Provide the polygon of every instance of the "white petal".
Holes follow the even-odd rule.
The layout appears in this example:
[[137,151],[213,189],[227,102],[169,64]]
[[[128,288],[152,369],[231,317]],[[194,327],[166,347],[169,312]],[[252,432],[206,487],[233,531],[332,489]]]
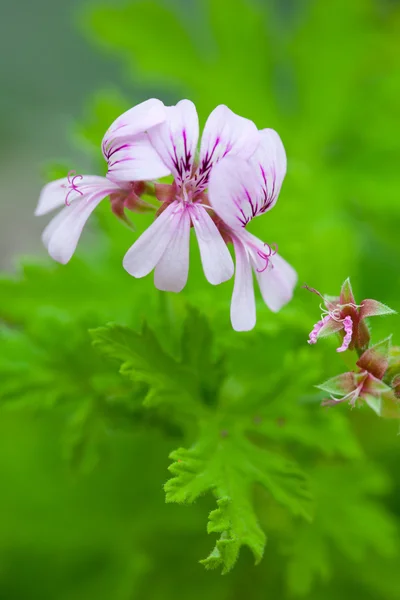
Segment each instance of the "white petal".
[[75,250],[84,226],[90,215],[102,199],[106,197],[110,192],[105,187],[101,192],[97,192],[79,199],[73,205],[65,207],[47,226],[42,235],[43,242],[52,258],[60,263],[65,264],[69,261]]
[[235,156],[239,156],[244,159],[250,158],[254,153],[259,143],[259,133],[254,123],[250,120],[237,115],[224,105],[219,105],[209,116],[205,126],[201,141],[200,156],[200,162],[198,171],[199,185],[200,189],[206,187],[209,174],[211,169],[219,160],[227,155]]
[[151,144],[147,134],[140,134],[133,138],[120,138],[112,143],[107,150],[108,162],[108,171],[107,176],[117,181],[125,182],[138,181],[148,181],[169,175],[170,171],[163,162]]
[[186,284],[188,278],[189,264],[190,228],[190,218],[189,211],[183,207],[180,216],[175,216],[176,222],[173,236],[160,260],[155,267],[154,280],[155,285],[158,289],[163,291],[180,292]]
[[264,301],[271,311],[277,312],[292,299],[294,288],[297,282],[297,273],[280,255],[276,254],[269,259],[272,266],[260,273],[256,271],[257,278],[262,296]]
[[150,99],[142,103],[133,107],[118,117],[112,124],[107,131],[103,139],[102,144],[103,154],[107,161],[107,154],[109,145],[116,139],[126,137],[132,137],[142,133],[154,126],[158,125],[165,120],[166,116],[164,104],[160,100],[154,99]]
[[236,258],[236,266],[234,287],[231,304],[231,320],[233,328],[237,331],[247,331],[254,328],[256,321],[256,311],[252,270],[250,260],[245,247],[240,241],[235,238],[233,240]]
[[[71,176],[51,182],[44,186],[40,194],[38,203],[34,214],[37,216],[43,215],[61,206],[66,205],[66,202],[71,203],[75,200],[79,199],[84,195],[96,191],[106,183],[110,186],[116,185],[107,181],[104,177],[91,175],[79,175],[71,172]],[[71,185],[73,181],[75,188],[80,191],[74,191]]]
[[188,100],[182,100],[175,106],[165,108],[167,116],[166,121],[148,131],[148,133],[151,143],[164,163],[173,174],[180,181],[184,181],[191,176],[192,168],[199,135],[199,125],[197,112],[194,104]]
[[276,204],[286,172],[287,162],[285,150],[282,142],[277,132],[272,129],[265,129],[259,132],[260,143],[256,151],[251,160],[257,167],[258,177],[262,197],[259,214],[263,213],[270,209]]
[[196,232],[204,272],[207,279],[211,284],[216,285],[228,280],[233,276],[234,268],[233,261],[226,244],[220,234],[215,224],[204,208],[193,204],[190,209],[193,224]]
[[225,223],[235,230],[242,229],[257,213],[260,203],[260,187],[258,184],[258,176],[255,166],[250,164],[242,158],[227,156],[214,166],[211,172],[209,184],[209,199],[212,206],[215,211]]
[[142,234],[128,251],[123,260],[123,265],[127,272],[136,278],[140,278],[149,274],[155,267],[160,260],[172,238],[180,218],[181,208],[179,202],[172,202],[161,214],[146,231]]

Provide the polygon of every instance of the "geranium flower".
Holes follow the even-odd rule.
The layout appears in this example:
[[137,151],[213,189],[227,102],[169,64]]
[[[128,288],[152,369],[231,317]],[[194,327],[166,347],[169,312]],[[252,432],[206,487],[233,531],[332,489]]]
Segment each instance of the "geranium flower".
[[346,279],[342,286],[340,296],[336,297],[324,296],[314,289],[304,286],[310,291],[320,296],[324,303],[325,307],[321,316],[321,320],[315,324],[309,336],[308,344],[315,344],[320,337],[325,337],[334,333],[341,333],[343,337],[342,344],[337,350],[339,352],[354,348],[363,349],[367,346],[370,338],[368,329],[364,321],[367,317],[391,314],[396,313],[387,306],[375,300],[369,299],[363,300],[360,305],[357,305],[351,287],[350,279]]
[[[104,198],[110,196],[112,210],[119,217],[125,220],[124,208],[139,212],[149,209],[149,205],[139,198],[145,187],[144,180],[156,179],[169,173],[151,145],[146,133],[152,126],[159,125],[165,117],[165,107],[160,100],[151,99],[131,109],[122,115],[112,124],[104,137],[102,145],[103,153],[108,163],[107,177],[91,175],[81,175],[71,171],[67,177],[47,184],[41,192],[35,215],[43,215],[59,207],[64,206],[60,213],[49,223],[43,233],[42,239],[51,257],[55,260],[64,264],[69,261],[75,250],[84,226],[91,213]],[[118,153],[118,159],[113,158]]]
[[232,241],[235,250],[236,266],[235,279],[231,305],[231,320],[233,328],[238,331],[250,330],[256,325],[256,308],[252,272],[254,271],[265,303],[272,311],[277,312],[292,298],[293,290],[297,280],[296,272],[276,251],[273,246],[263,242],[246,230],[246,226],[253,218],[263,214],[272,208],[276,204],[286,171],[286,154],[279,135],[271,129],[266,129],[259,132],[259,145],[251,159],[247,161],[242,158],[229,156],[220,161],[211,174],[209,188],[209,197],[211,205],[221,220],[219,226],[226,239]]
[[191,225],[195,229],[205,276],[210,283],[218,284],[231,278],[233,274],[233,262],[228,249],[208,211],[212,211],[206,193],[210,174],[219,160],[226,155],[239,155],[247,159],[254,153],[258,144],[258,133],[254,123],[233,113],[225,106],[218,106],[210,115],[206,123],[202,137],[198,162],[196,160],[196,152],[199,135],[199,124],[195,105],[188,100],[182,100],[175,106],[166,108],[167,118],[164,122],[148,131],[148,137],[166,167],[174,175],[174,182],[170,185],[164,184],[156,185],[156,194],[163,203],[155,221],[130,248],[123,261],[124,268],[135,277],[144,277],[155,269],[154,279],[156,287],[160,290],[178,292],[182,290],[187,281],[189,265],[189,241]]
[[347,401],[352,407],[364,402],[368,405],[380,416],[398,418],[400,414],[400,406],[390,386],[382,381],[388,367],[391,338],[387,339],[373,346],[364,352],[356,363],[359,368],[358,372],[347,372],[332,378],[317,387],[331,394],[330,398],[323,401],[321,405],[330,406]]

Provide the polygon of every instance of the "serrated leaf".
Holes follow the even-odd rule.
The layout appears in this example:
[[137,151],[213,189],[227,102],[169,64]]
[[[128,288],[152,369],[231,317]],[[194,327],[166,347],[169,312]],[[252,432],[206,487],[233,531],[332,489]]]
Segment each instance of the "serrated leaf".
[[201,431],[198,443],[188,450],[181,448],[171,454],[172,463],[169,469],[173,476],[164,486],[167,502],[192,503],[201,495],[211,491],[217,499],[218,508],[209,515],[208,533],[221,533],[220,537],[209,557],[201,562],[208,568],[221,567],[223,573],[230,571],[237,560],[241,546],[246,545],[250,548],[257,563],[262,559],[266,538],[259,524],[253,503],[253,489],[255,484],[260,484],[274,500],[289,510],[292,514],[310,519],[312,515],[312,497],[305,474],[295,465],[279,454],[270,452],[251,443],[246,437],[239,424],[232,422],[226,417],[224,428],[219,421],[215,423],[208,421]]

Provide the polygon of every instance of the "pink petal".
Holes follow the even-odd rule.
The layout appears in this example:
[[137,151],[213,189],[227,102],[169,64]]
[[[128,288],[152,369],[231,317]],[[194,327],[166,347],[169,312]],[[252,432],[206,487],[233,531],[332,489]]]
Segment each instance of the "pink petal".
[[151,144],[147,134],[140,134],[132,138],[120,138],[111,143],[107,149],[108,171],[107,176],[117,181],[148,181],[166,176],[171,173]]
[[108,146],[116,139],[136,136],[161,123],[166,119],[166,111],[164,105],[160,100],[154,99],[150,99],[142,103],[133,107],[118,117],[112,124],[107,131],[103,139],[102,144],[103,154],[107,161]]
[[389,361],[389,354],[391,343],[391,337],[389,337],[368,349],[361,356],[357,362],[358,366],[373,375],[378,379],[382,379],[388,367]]
[[179,182],[190,178],[199,135],[199,125],[197,113],[195,106],[190,100],[181,100],[176,106],[166,107],[166,121],[148,131],[149,138],[153,146],[166,166]]
[[316,344],[320,330],[322,329],[324,325],[328,323],[328,321],[332,319],[329,315],[325,315],[322,319],[315,324],[312,330],[309,335],[308,343],[311,344]]
[[155,267],[161,258],[174,235],[176,227],[181,215],[180,203],[174,202],[164,210],[136,241],[126,254],[123,260],[123,265],[127,272],[136,278],[140,278],[149,274]]
[[[92,175],[81,175],[71,175],[69,182],[67,177],[51,182],[44,186],[40,194],[38,203],[34,215],[40,216],[66,204],[66,202],[71,203],[75,200],[81,199],[83,195],[87,195],[93,192],[100,190],[102,186],[106,185],[110,187],[114,186],[116,191],[120,189],[117,185],[107,181],[104,177]],[[70,184],[74,179],[76,186],[79,191],[72,190]]]
[[343,352],[347,350],[351,342],[353,333],[353,322],[351,317],[350,316],[346,316],[343,321],[343,327],[345,331],[345,335],[343,339],[342,345],[338,348],[337,347],[337,352]]
[[331,318],[331,319],[326,321],[319,331],[318,336],[318,338],[322,338],[338,332],[342,330],[343,328],[343,323],[342,321],[338,321]]
[[387,306],[375,300],[370,299],[366,299],[361,303],[361,307],[359,313],[360,319],[364,319],[368,317],[374,316],[378,316],[392,314],[396,314],[396,312]]
[[356,379],[355,373],[351,372],[347,372],[331,378],[322,384],[317,386],[318,388],[331,394],[336,394],[345,396],[353,391],[357,388],[358,382]]
[[198,188],[202,189],[206,187],[211,168],[222,158],[229,154],[239,156],[244,159],[248,159],[254,154],[259,142],[258,131],[254,123],[247,119],[237,115],[224,105],[221,105],[212,111],[207,120],[203,133],[201,142],[199,167],[197,175],[198,179]]
[[263,213],[272,208],[276,204],[286,172],[287,164],[285,149],[278,133],[272,129],[265,129],[259,132],[259,136],[260,142],[256,151],[251,160],[257,167],[258,180],[262,195],[262,200],[259,209],[258,214]]
[[350,278],[347,278],[343,284],[341,290],[340,299],[340,303],[341,305],[348,304],[356,304],[355,300],[350,281]]
[[297,273],[280,255],[276,254],[269,259],[270,266],[262,272],[258,272],[255,268],[257,278],[262,296],[264,301],[271,311],[277,312],[292,299],[294,288],[297,282]]
[[42,237],[43,242],[52,258],[60,263],[65,264],[69,261],[75,250],[84,226],[90,215],[96,207],[110,192],[110,188],[104,187],[101,191],[83,197],[76,201],[70,206],[66,206],[48,225],[44,231]]
[[182,207],[182,210],[174,216],[174,230],[173,235],[164,253],[155,268],[154,281],[157,288],[163,291],[180,292],[186,284],[188,276],[189,266],[190,217],[188,210]]
[[211,171],[209,183],[209,199],[212,206],[215,211],[224,222],[235,231],[241,230],[257,213],[260,205],[261,196],[259,196],[258,175],[255,168],[243,159],[231,156],[227,156],[216,164]]
[[239,239],[233,238],[236,260],[236,265],[234,287],[231,304],[231,320],[233,328],[237,331],[247,331],[253,329],[256,323],[256,311],[253,282],[252,269],[249,257],[245,247]]
[[216,285],[228,280],[233,276],[234,266],[232,258],[226,244],[222,238],[215,224],[204,208],[193,204],[190,211],[198,242],[204,272],[207,279],[211,284]]

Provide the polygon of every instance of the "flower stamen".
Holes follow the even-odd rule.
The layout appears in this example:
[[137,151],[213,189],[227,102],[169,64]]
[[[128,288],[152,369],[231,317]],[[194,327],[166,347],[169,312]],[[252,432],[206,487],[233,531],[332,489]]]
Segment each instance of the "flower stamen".
[[67,194],[66,193],[65,204],[66,206],[70,206],[69,197],[71,193],[72,192],[76,192],[80,195],[83,196],[83,192],[82,191],[78,189],[78,184],[74,183],[77,178],[80,182],[83,178],[83,176],[79,174],[78,173],[77,175],[75,170],[70,170],[67,176],[68,182],[70,188]]

